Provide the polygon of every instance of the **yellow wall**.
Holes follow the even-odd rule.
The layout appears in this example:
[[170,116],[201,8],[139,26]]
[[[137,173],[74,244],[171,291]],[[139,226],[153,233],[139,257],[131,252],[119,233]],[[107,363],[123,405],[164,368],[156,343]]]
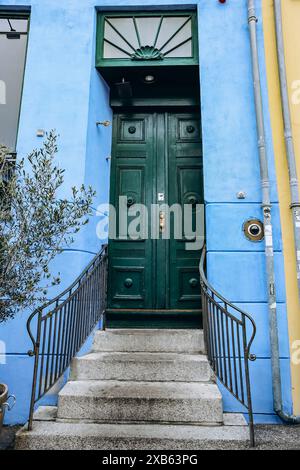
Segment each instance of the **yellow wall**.
[[[275,160],[279,197],[282,231],[286,286],[287,304],[290,344],[292,355],[300,339],[300,307],[297,284],[296,259],[294,244],[293,227],[290,206],[290,195],[288,171],[285,148],[278,71],[273,0],[263,0],[263,15],[267,71],[272,129],[274,142]],[[291,112],[298,171],[300,177],[300,104],[292,104],[292,98],[293,94],[292,83],[300,78],[300,1],[292,0],[282,0],[283,25],[285,46],[287,74],[290,93]],[[300,365],[291,360],[292,387],[294,414],[300,415]],[[300,97],[300,91],[297,96]]]

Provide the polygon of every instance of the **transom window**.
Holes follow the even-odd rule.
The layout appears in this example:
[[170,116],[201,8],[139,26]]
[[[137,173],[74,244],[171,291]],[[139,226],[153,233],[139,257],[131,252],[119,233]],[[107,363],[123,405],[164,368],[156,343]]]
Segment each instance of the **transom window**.
[[144,13],[119,15],[115,14],[106,15],[102,15],[98,24],[98,59],[105,61],[125,60],[130,61],[136,66],[138,62],[153,61],[168,61],[171,59],[183,59],[191,61],[195,56],[195,48],[197,38],[195,32],[195,14],[191,12],[187,13],[178,12],[173,14],[153,13],[148,15]]

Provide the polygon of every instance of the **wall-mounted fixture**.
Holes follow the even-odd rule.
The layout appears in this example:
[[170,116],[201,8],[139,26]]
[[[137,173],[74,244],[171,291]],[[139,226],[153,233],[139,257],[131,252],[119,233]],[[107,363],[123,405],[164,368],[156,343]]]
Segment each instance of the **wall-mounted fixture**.
[[101,126],[100,125],[105,127],[109,127],[111,125],[111,121],[107,120],[103,121],[97,121],[96,124],[97,126]]
[[236,196],[238,200],[239,199],[241,200],[246,199],[246,195],[245,191],[239,191]]
[[44,137],[45,135],[45,131],[42,129],[37,129],[36,134],[37,137]]
[[128,99],[132,98],[132,88],[131,83],[125,80],[125,78],[123,78],[121,82],[115,84],[118,94],[121,99]]
[[7,39],[20,39],[21,36],[20,33],[15,30],[12,26],[11,22],[9,18],[7,18],[7,21],[9,25],[10,29],[10,30],[6,35]]
[[150,74],[149,74],[145,76],[143,80],[144,80],[144,83],[149,84],[151,84],[155,82],[155,76]]
[[249,219],[244,223],[243,228],[244,233],[247,239],[253,242],[258,242],[263,240],[264,236],[264,228],[263,224],[260,220],[256,219]]

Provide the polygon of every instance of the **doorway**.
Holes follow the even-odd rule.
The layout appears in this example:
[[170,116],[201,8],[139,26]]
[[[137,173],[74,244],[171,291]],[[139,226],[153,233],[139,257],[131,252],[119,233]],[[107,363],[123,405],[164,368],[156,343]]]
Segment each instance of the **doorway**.
[[[197,246],[197,231],[204,233],[203,218],[197,218],[197,213],[203,204],[203,175],[200,114],[197,108],[167,109],[155,109],[150,111],[145,112],[134,109],[114,113],[113,134],[113,150],[112,154],[110,204],[115,210],[114,216],[110,218],[110,225],[114,224],[109,244],[108,308],[107,317],[109,327],[176,327],[180,328],[201,327],[201,302],[199,278],[199,265],[201,250]],[[119,215],[122,211],[127,213],[125,227]],[[183,210],[187,205],[190,211],[186,215]],[[190,227],[185,223],[190,215]],[[201,220],[202,227],[198,227]]]
[[[163,7],[159,10],[145,11],[141,8],[118,11],[113,9],[106,11],[99,11],[97,17],[96,66],[110,88],[110,104],[114,112],[112,152],[111,156],[109,260],[107,323],[109,328],[201,328],[201,300],[199,278],[199,262],[202,248],[198,246],[198,237],[204,234],[202,150],[200,103],[199,56],[196,7],[172,9]],[[186,220],[186,205],[190,211]]]

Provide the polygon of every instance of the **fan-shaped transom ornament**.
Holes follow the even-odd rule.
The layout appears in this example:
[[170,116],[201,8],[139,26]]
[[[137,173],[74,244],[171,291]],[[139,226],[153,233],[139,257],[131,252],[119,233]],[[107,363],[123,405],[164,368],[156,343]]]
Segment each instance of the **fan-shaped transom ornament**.
[[127,59],[135,61],[139,61],[162,60],[166,58],[193,58],[192,14],[181,14],[173,16],[169,14],[165,15],[147,16],[136,15],[116,16],[104,16],[103,59]]
[[142,46],[142,47],[136,50],[131,56],[132,60],[162,60],[164,57],[163,53],[161,52],[156,48],[152,46]]

